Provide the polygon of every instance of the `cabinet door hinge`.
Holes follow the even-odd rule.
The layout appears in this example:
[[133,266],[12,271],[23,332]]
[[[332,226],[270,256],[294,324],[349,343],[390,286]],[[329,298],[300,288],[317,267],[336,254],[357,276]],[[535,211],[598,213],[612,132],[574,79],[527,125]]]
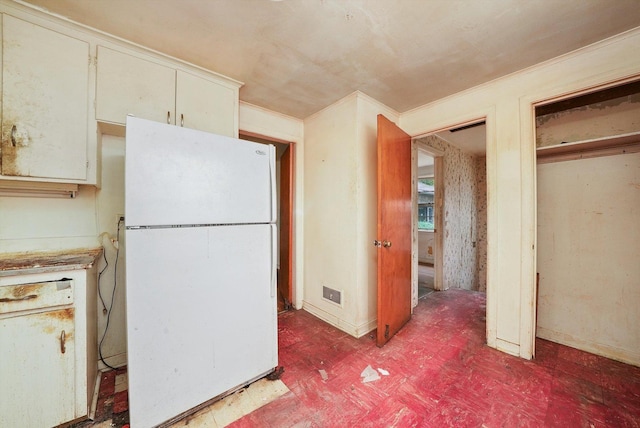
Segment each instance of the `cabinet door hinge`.
[[97,67],[97,56],[93,56],[89,55],[89,60],[88,58],[89,66],[93,66],[92,65]]
[[86,168],[89,169],[89,161],[86,161]]

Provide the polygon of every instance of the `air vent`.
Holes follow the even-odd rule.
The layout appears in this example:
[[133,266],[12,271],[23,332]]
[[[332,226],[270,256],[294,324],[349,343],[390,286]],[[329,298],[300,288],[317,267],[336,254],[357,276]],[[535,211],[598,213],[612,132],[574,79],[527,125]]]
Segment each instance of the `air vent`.
[[464,130],[469,129],[480,126],[485,125],[486,122],[484,121],[480,121],[482,122],[479,122],[462,126],[455,128],[449,130],[449,132],[453,133]]
[[323,298],[339,305],[341,305],[341,291],[335,290],[325,286],[323,286]]

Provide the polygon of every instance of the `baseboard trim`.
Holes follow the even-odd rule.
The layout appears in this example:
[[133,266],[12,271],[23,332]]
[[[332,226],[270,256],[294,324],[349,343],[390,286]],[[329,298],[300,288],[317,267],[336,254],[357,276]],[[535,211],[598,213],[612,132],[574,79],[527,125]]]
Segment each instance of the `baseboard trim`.
[[91,420],[95,420],[95,416],[97,408],[97,404],[99,396],[99,392],[101,383],[102,376],[100,371],[97,375],[93,394],[91,403],[90,405],[88,418]]
[[371,320],[361,324],[357,325],[347,322],[332,314],[306,301],[303,301],[302,309],[310,313],[320,319],[354,337],[359,338],[365,335],[375,329],[377,324],[377,320]]
[[554,342],[608,358],[636,366],[640,367],[640,353],[624,349],[611,346],[578,339],[570,335],[538,326],[537,328],[536,337]]

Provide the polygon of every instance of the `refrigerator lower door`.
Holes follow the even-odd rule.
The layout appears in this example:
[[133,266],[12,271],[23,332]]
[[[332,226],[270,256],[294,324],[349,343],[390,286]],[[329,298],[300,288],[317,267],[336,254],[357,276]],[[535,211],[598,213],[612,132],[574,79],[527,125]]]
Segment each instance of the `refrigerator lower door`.
[[277,365],[277,319],[273,277],[273,243],[275,226],[269,224],[183,228],[138,229],[126,231],[128,364],[130,419],[133,427],[148,427],[160,424],[210,399],[267,373]]

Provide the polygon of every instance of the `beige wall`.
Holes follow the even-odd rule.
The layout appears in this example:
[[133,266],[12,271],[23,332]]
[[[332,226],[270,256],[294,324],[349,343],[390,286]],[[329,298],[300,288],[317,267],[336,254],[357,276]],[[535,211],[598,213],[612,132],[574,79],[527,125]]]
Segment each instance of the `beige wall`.
[[537,331],[539,337],[640,366],[640,331],[639,326],[640,290],[640,225],[638,211],[640,207],[640,153],[544,164],[537,166],[538,192],[538,270],[540,274]]
[[[372,244],[376,233],[376,157],[377,113],[384,113],[389,119],[397,121],[397,114],[361,93],[355,92],[305,120],[305,246],[304,250],[305,270],[304,308],[310,312],[354,336],[361,336],[375,327],[376,311],[377,254]],[[322,298],[323,285],[343,292],[341,306]]]
[[560,97],[567,97],[595,87],[640,75],[640,56],[636,55],[640,40],[640,28],[552,60],[401,114],[400,126],[413,136],[423,135],[486,117],[487,129],[488,242],[487,288],[487,338],[489,346],[530,359],[534,353],[535,277],[536,236],[535,229],[535,126],[532,104]]
[[35,198],[17,197],[0,197],[0,252],[4,253],[63,249],[72,248],[94,248],[99,246],[95,212],[96,214],[95,188],[91,186],[80,186],[76,199]]
[[[126,364],[126,308],[125,257],[126,247],[124,223],[120,223],[120,231],[118,240],[118,216],[124,214],[124,173],[125,139],[104,134],[101,138],[102,144],[102,186],[97,192],[96,198],[98,231],[102,234],[100,240],[103,245],[108,264],[105,270],[104,260],[100,260],[98,266],[99,270],[104,270],[99,283],[100,291],[106,307],[112,311],[109,320],[109,326],[102,345],[102,355],[110,366],[118,366]],[[102,303],[99,298],[98,305],[98,323],[99,341],[103,336],[107,321],[107,316],[104,312]],[[117,247],[113,244],[113,240],[117,240]]]

